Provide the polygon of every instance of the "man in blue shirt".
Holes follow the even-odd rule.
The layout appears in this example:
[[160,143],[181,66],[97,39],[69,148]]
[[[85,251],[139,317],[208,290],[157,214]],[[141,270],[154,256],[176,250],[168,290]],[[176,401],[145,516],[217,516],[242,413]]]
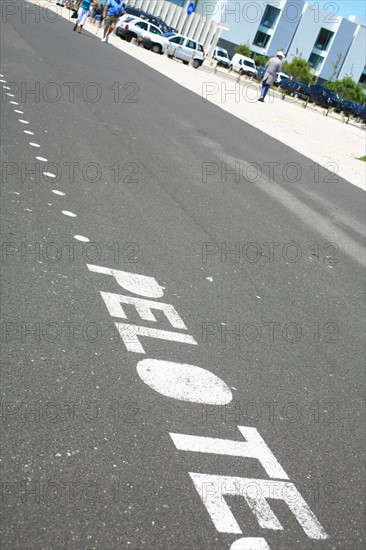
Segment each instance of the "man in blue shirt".
[[76,5],[75,9],[79,10],[78,11],[78,16],[75,24],[73,30],[76,31],[78,26],[80,27],[77,33],[81,33],[81,30],[85,23],[89,15],[90,9],[90,7],[98,4],[97,0],[79,0]]
[[105,7],[103,16],[104,18],[104,34],[101,40],[103,42],[108,42],[108,38],[111,33],[114,29],[119,18],[123,13],[124,9],[124,5],[122,0],[108,0],[108,1]]

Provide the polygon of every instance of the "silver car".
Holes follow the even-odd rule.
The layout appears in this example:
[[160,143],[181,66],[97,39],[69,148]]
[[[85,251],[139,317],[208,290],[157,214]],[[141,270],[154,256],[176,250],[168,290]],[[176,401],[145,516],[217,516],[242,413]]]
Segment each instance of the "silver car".
[[188,64],[191,59],[193,58],[192,64],[195,69],[201,66],[204,60],[204,47],[199,43],[192,39],[180,35],[176,35],[169,39],[168,52],[168,56],[174,57],[181,60],[184,64]]

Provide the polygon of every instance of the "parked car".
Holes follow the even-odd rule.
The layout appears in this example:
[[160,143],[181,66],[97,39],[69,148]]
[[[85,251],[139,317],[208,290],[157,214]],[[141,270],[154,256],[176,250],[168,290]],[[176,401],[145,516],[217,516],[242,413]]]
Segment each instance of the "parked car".
[[169,43],[169,39],[175,36],[178,36],[178,34],[174,32],[170,32],[162,34],[161,36],[157,36],[155,33],[145,32],[141,34],[139,39],[139,43],[146,49],[150,50],[158,54],[163,54],[167,48]]
[[308,100],[310,97],[310,87],[302,83],[288,79],[289,80],[284,80],[279,89],[288,93],[289,95],[297,97],[304,100]]
[[342,100],[339,105],[338,109],[336,110],[342,111],[346,116],[351,115],[357,117],[364,107],[361,105],[349,100]]
[[193,67],[197,68],[202,65],[204,58],[204,49],[203,45],[190,38],[174,33],[167,33],[159,36],[155,35],[150,32],[145,32],[141,34],[140,43],[146,48],[160,54],[167,52],[169,57],[174,57],[181,60],[184,64],[188,64],[193,56]]
[[284,73],[283,72],[279,72],[277,75],[276,81],[274,82],[274,86],[279,87],[285,81],[291,80],[290,79],[290,77]]
[[224,49],[220,47],[216,47],[213,52],[212,57],[212,59],[216,60],[218,65],[221,65],[227,68],[230,67],[230,59],[227,51]]
[[257,68],[254,60],[248,57],[244,56],[240,54],[235,54],[232,59],[230,64],[230,68],[235,71],[238,72],[242,75],[246,75],[255,77],[257,73]]
[[326,108],[331,107],[336,107],[339,103],[339,98],[336,93],[332,90],[320,85],[316,84],[310,86],[310,100],[315,103],[321,106]]
[[158,35],[162,35],[161,30],[157,27],[149,22],[141,19],[135,19],[125,21],[116,29],[116,35],[130,43],[133,38],[138,38],[143,32],[147,32]]
[[125,22],[129,22],[135,19],[139,20],[142,19],[136,16],[132,16],[131,14],[123,14],[119,19],[116,25],[116,32],[117,34],[117,29]]
[[133,16],[148,21],[159,28],[163,32],[161,33],[166,33],[172,30],[161,18],[137,8],[126,5],[124,9],[125,15],[129,16]]
[[364,107],[359,111],[357,115],[357,119],[360,121],[361,121],[366,124],[366,108]]
[[256,72],[255,78],[260,81],[262,80],[264,75],[266,71],[265,67],[258,67],[257,70],[257,74]]
[[176,58],[181,60],[186,66],[193,57],[193,67],[197,68],[201,66],[204,60],[204,49],[203,45],[190,38],[179,35],[176,35],[169,39],[168,51],[168,55],[174,56]]

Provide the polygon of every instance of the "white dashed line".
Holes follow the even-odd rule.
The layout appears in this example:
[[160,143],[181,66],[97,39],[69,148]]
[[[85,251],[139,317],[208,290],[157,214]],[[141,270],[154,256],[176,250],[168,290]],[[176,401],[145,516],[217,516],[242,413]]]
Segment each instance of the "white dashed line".
[[41,161],[46,162],[49,160],[43,157],[36,156],[36,159]]
[[34,133],[30,131],[26,130],[24,130],[24,133],[31,135],[34,135]]
[[21,119],[17,119],[20,120],[18,121],[24,124],[29,124],[29,122],[25,120]]
[[13,94],[11,94],[8,92],[5,94],[10,97],[15,97],[15,95]]
[[52,189],[52,193],[57,194],[55,195],[65,196],[65,193],[54,189],[53,191]]
[[40,147],[40,145],[32,142],[30,142],[29,145],[35,147]]
[[24,112],[20,110],[16,110],[15,108],[14,112],[20,114],[24,114]]
[[77,215],[69,211],[62,211],[63,214],[67,216],[73,217],[77,217],[75,216]]
[[56,176],[57,175],[47,172],[43,172],[43,176],[44,175],[48,177],[55,178]]
[[[0,82],[4,83],[8,83],[7,82],[6,80],[0,80]],[[1,76],[3,76],[2,74]]]
[[7,90],[10,90],[11,88],[12,87],[8,87],[3,85],[3,88]]
[[88,238],[81,235],[74,235],[74,238],[79,241],[84,242],[90,242],[90,238],[89,240]]
[[15,105],[19,105],[19,103],[14,101],[10,101],[11,104]]

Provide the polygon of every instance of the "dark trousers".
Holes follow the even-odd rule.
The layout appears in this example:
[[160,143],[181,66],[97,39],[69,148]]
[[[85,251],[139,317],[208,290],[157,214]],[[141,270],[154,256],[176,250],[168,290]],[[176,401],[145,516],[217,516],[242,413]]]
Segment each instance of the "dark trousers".
[[267,84],[267,79],[266,79],[262,81],[262,85],[260,95],[263,99],[265,98],[271,85],[269,84]]

